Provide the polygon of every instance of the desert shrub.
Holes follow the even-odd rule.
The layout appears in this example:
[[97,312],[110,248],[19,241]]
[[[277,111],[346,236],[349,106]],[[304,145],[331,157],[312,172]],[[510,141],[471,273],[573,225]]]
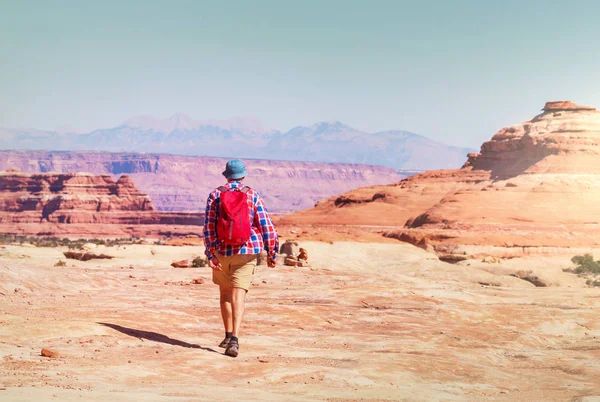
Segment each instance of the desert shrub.
[[207,260],[204,258],[197,256],[199,257],[195,257],[192,261],[192,267],[205,267],[207,264]]
[[104,245],[108,247],[122,245],[143,244],[144,240],[136,236],[128,238],[102,239],[95,238],[89,239],[78,238],[80,239],[58,238],[44,235],[32,236],[32,237],[20,235],[6,234],[0,234],[0,244],[4,244],[17,243],[21,244],[25,243],[29,243],[38,247],[66,247],[72,250],[81,250],[86,243],[92,243],[98,245]]
[[592,254],[586,254],[582,256],[575,256],[570,260],[576,265],[576,269],[569,269],[563,270],[567,272],[572,272],[576,274],[600,274],[600,260],[594,261]]
[[600,280],[598,280],[588,279],[586,282],[587,285],[591,287],[600,287]]
[[62,267],[67,265],[65,261],[59,260],[58,262],[53,265],[56,267]]
[[574,256],[571,260],[576,266],[575,268],[571,268],[563,269],[564,272],[570,272],[576,274],[581,277],[586,278],[586,284],[591,287],[600,287],[600,260],[594,261],[592,254],[586,254],[581,256]]

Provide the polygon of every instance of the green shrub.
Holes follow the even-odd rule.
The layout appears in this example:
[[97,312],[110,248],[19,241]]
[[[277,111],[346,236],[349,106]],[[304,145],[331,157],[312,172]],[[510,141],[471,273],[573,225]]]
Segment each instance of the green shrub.
[[600,280],[598,280],[588,279],[586,282],[587,285],[591,287],[600,287]]
[[8,234],[0,234],[0,244],[4,244],[17,243],[21,244],[25,243],[29,243],[38,247],[66,247],[71,250],[81,250],[84,244],[91,243],[98,245],[104,245],[108,247],[122,245],[139,244],[143,244],[144,240],[136,236],[128,238],[102,239],[73,239],[52,237],[41,234],[37,236],[28,237],[28,236]]
[[574,269],[572,268],[563,269],[564,272],[570,272],[576,274],[581,277],[586,278],[586,284],[591,287],[600,287],[600,278],[597,276],[600,276],[600,260],[594,261],[592,254],[586,254],[581,256],[574,256],[571,260],[576,266]]
[[579,275],[584,274],[600,274],[600,261],[594,261],[592,254],[586,254],[582,256],[575,256],[570,260],[576,265],[576,269],[565,269],[564,272],[572,272]]
[[192,261],[192,267],[204,267],[207,265],[207,261],[205,258],[199,257],[195,257]]
[[58,262],[53,265],[56,267],[62,267],[67,265],[65,261],[59,260]]

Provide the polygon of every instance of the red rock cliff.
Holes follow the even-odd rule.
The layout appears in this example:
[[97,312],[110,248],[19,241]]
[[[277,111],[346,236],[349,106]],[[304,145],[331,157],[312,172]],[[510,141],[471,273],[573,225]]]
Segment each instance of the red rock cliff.
[[[169,214],[156,211],[148,195],[139,191],[132,180],[127,176],[122,176],[116,181],[109,175],[96,176],[89,174],[76,173],[66,174],[25,174],[12,170],[0,173],[0,232],[10,233],[33,234],[43,233],[52,234],[100,234],[105,235],[134,234],[136,230],[115,226],[132,225],[184,225],[199,226],[203,223],[201,214]],[[153,229],[146,234],[157,231]]]

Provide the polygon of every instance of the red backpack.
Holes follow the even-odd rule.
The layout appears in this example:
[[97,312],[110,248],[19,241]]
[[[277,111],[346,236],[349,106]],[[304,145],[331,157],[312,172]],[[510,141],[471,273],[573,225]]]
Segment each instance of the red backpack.
[[220,192],[220,205],[219,214],[216,225],[217,235],[218,240],[226,245],[240,246],[246,244],[251,236],[251,227],[249,215],[249,208],[247,200],[247,193],[250,188],[245,186],[241,188],[229,189],[225,187],[219,187]]

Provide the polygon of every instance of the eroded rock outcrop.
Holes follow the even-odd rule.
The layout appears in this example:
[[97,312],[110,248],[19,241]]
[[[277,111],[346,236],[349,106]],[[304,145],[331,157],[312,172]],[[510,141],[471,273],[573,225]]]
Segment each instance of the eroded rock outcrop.
[[479,153],[470,154],[462,169],[425,172],[392,185],[363,188],[320,202],[315,208],[289,216],[284,222],[297,224],[336,223],[367,225],[404,226],[400,229],[389,228],[386,235],[431,249],[451,260],[457,256],[494,254],[505,255],[507,248],[523,250],[521,255],[537,250],[541,253],[549,250],[554,253],[566,248],[600,247],[600,212],[597,201],[600,197],[600,113],[591,107],[581,106],[569,101],[547,102],[541,114],[524,123],[504,128],[482,145]]
[[[124,174],[130,177],[142,191],[150,196],[156,209],[163,211],[193,211],[204,210],[207,196],[215,188],[224,182],[222,171],[227,159],[202,156],[190,156],[137,153],[24,151],[0,151],[0,170],[15,167],[26,173],[55,172],[61,173],[74,172],[89,172],[96,175],[110,175],[115,179]],[[258,160],[245,162],[249,173],[246,183],[261,193],[271,212],[289,212],[311,207],[319,200],[363,186],[393,183],[407,176],[400,175],[393,169],[379,166],[352,164]],[[128,186],[125,181],[123,191]]]
[[[156,211],[148,195],[138,190],[134,182],[127,176],[121,176],[116,182],[110,175],[95,175],[83,173],[59,174],[54,173],[34,174],[21,173],[14,170],[0,173],[0,231],[5,233],[26,234],[75,234],[104,235],[137,234],[136,229],[124,225],[168,225],[198,226],[202,224],[202,214],[175,214]],[[111,233],[115,225],[119,227],[116,233]],[[160,230],[152,229],[154,233]]]

